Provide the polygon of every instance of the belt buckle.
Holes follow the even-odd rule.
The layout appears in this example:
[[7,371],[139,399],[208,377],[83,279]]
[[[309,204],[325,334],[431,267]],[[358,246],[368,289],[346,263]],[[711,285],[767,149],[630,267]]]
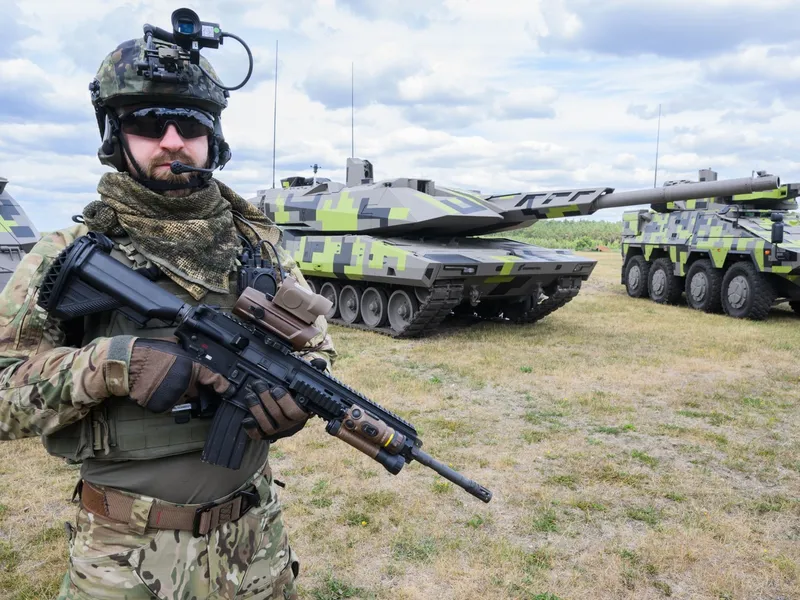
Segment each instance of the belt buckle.
[[195,511],[192,527],[192,533],[194,537],[200,537],[205,534],[200,534],[200,526],[203,513],[216,507],[233,501],[238,497],[242,497],[242,503],[240,509],[239,515],[237,519],[233,519],[229,522],[232,522],[239,519],[254,506],[260,503],[260,495],[254,486],[251,490],[244,490],[235,494],[229,499],[223,502],[212,502],[199,507]]

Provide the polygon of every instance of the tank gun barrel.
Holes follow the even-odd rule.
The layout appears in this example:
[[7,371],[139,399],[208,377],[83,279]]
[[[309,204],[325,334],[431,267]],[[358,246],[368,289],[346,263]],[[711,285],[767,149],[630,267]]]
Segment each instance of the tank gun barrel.
[[771,175],[755,177],[681,184],[650,189],[608,193],[598,198],[594,210],[629,206],[641,204],[663,204],[668,202],[728,196],[773,190],[780,187],[780,177]]

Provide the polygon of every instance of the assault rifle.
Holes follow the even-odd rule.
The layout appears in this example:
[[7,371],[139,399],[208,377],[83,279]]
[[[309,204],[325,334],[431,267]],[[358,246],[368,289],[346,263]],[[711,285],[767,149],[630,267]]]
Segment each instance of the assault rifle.
[[89,233],[75,241],[58,255],[45,275],[39,294],[38,304],[56,319],[68,320],[103,311],[117,310],[142,327],[152,318],[176,325],[174,333],[182,348],[192,354],[194,359],[227,378],[231,385],[224,396],[215,401],[176,406],[173,411],[178,421],[193,417],[213,419],[201,456],[204,462],[233,469],[239,468],[248,436],[242,422],[251,415],[245,396],[253,380],[261,379],[271,387],[279,385],[289,390],[299,405],[327,422],[326,431],[373,458],[394,475],[407,463],[416,460],[483,501],[488,503],[493,495],[490,491],[421,451],[422,442],[413,426],[325,372],[292,354],[319,332],[312,324],[317,316],[329,310],[331,302],[286,278],[273,298],[249,287],[241,294],[231,314],[209,305],[191,306],[110,256],[112,241],[99,233]]

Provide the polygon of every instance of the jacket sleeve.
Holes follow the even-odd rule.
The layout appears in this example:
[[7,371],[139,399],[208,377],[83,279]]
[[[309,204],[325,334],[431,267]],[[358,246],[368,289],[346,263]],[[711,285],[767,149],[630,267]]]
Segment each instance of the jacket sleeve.
[[81,419],[109,393],[107,381],[116,378],[116,393],[127,390],[127,368],[112,368],[113,373],[109,372],[109,338],[100,338],[82,348],[66,347],[63,330],[37,303],[40,285],[44,275],[60,251],[85,232],[85,227],[80,225],[44,236],[23,259],[0,295],[0,440],[16,439],[50,433]]
[[[328,327],[327,322],[324,316],[320,315],[316,320],[314,324],[321,333],[314,337],[307,343],[306,347],[297,354],[308,360],[315,358],[321,358],[326,361],[329,371],[337,358],[337,354],[330,336],[328,333]],[[285,271],[289,272],[293,277],[305,287],[309,288],[308,284],[305,279],[296,262],[286,250],[281,246],[277,246],[277,250],[280,258],[281,265]]]

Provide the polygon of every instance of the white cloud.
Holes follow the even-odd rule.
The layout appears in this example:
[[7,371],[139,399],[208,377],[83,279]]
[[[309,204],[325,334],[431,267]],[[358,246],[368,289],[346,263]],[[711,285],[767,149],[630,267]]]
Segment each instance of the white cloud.
[[[797,4],[789,0],[766,0],[756,6],[749,0],[673,0],[649,3],[615,0],[600,4],[586,0],[373,0],[203,0],[186,3],[204,19],[219,22],[224,30],[242,35],[258,60],[252,83],[232,94],[222,122],[235,157],[219,176],[247,197],[272,183],[273,70],[276,38],[280,45],[278,80],[277,177],[310,172],[309,165],[320,163],[323,175],[342,180],[351,145],[350,68],[355,65],[355,153],[374,162],[377,178],[420,176],[489,193],[605,185],[622,190],[652,186],[658,106],[663,105],[658,180],[694,178],[698,168],[713,167],[724,177],[742,177],[757,167],[773,171],[787,181],[800,179],[800,166],[790,142],[800,133],[799,54],[784,16]],[[120,42],[140,35],[143,22],[167,28],[172,7],[158,0],[121,4],[108,0],[94,0],[71,5],[57,0],[17,0],[11,15],[21,27],[0,55],[0,175],[10,179],[9,191],[35,210],[35,222],[44,230],[69,224],[67,216],[93,196],[98,176],[105,170],[95,158],[98,136],[86,88],[102,58]],[[231,39],[218,51],[204,50],[229,86],[244,73],[243,53]],[[780,37],[745,32],[737,19],[751,16],[779,27]],[[674,15],[660,21],[652,15]]]

